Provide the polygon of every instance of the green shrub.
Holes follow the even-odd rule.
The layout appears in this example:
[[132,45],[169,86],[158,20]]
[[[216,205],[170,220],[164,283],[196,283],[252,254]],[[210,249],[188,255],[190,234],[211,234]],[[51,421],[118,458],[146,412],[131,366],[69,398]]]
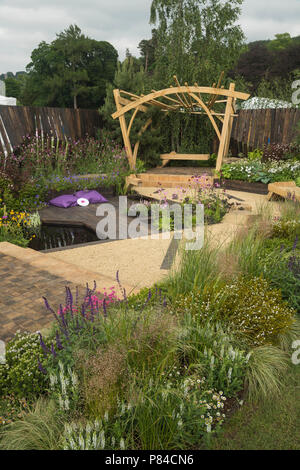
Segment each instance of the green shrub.
[[227,397],[232,397],[238,394],[244,387],[244,382],[247,366],[250,356],[247,352],[239,347],[236,343],[234,334],[227,328],[222,327],[220,324],[213,325],[208,321],[202,326],[197,317],[186,313],[184,321],[185,327],[180,338],[179,349],[181,353],[181,360],[190,371],[197,370],[200,372],[206,387],[209,389],[213,388],[223,391]]
[[241,333],[250,337],[254,345],[269,344],[276,344],[278,341],[278,336],[282,334],[290,328],[294,321],[295,311],[289,307],[288,303],[282,300],[282,295],[280,289],[271,289],[268,281],[262,278],[254,278],[249,280],[242,278],[223,288],[213,300],[213,309],[218,312],[218,317],[227,321],[231,324]]
[[289,307],[288,303],[282,300],[282,295],[280,289],[272,289],[268,281],[262,278],[256,278],[249,279],[241,278],[226,285],[213,295],[208,293],[203,297],[202,293],[197,291],[186,296],[186,295],[178,299],[175,305],[176,310],[180,312],[189,312],[205,322],[209,319],[224,322],[230,325],[237,331],[250,340],[253,345],[274,344],[278,343],[278,336],[283,334],[293,325],[294,321],[295,311]]
[[299,315],[300,311],[300,259],[299,250],[295,247],[296,243],[291,240],[283,239],[271,239],[265,245],[264,257],[259,262],[261,272],[263,272],[265,278],[269,280],[272,286],[281,290],[283,298],[288,301],[289,304]]
[[259,149],[255,149],[254,151],[250,152],[248,152],[248,157],[249,161],[256,161],[256,160],[260,161],[262,159],[263,155],[263,150]]
[[[6,347],[6,363],[0,367],[0,396],[11,394],[21,398],[26,397],[35,397],[44,392],[48,382],[46,376],[38,369],[38,357],[43,364],[43,352],[40,345],[39,337],[37,333],[20,333],[18,332],[13,339],[9,341]],[[46,340],[48,347],[50,343]]]
[[198,383],[202,382],[197,376],[179,377],[175,374],[171,374],[160,380],[150,377],[144,377],[142,382],[134,379],[131,388],[131,399],[127,401],[119,400],[115,411],[106,411],[102,418],[84,423],[73,422],[65,425],[64,440],[64,448],[70,450],[118,450],[133,449],[137,450],[172,449],[182,449],[197,445],[201,437],[213,431],[224,421],[225,415],[224,410],[226,398],[222,391],[209,390]]
[[14,198],[13,193],[13,184],[6,174],[5,174],[0,171],[0,202],[6,201],[5,202],[10,209],[12,203],[13,203]]
[[284,181],[293,181],[300,177],[300,162],[291,160],[283,161],[273,161],[264,163],[264,162],[257,160],[247,160],[243,159],[240,161],[229,164],[224,164],[221,169],[222,176],[226,179],[238,180],[252,182],[260,182],[266,184],[273,182]]
[[150,306],[160,305],[164,303],[166,299],[167,290],[156,285],[154,287],[148,288],[142,288],[137,294],[133,294],[128,297],[128,303],[127,303],[130,308],[139,309]]
[[272,229],[272,237],[274,238],[285,239],[294,241],[296,237],[296,236],[300,237],[300,220],[293,220],[287,219],[289,220],[281,219],[276,219],[273,224]]

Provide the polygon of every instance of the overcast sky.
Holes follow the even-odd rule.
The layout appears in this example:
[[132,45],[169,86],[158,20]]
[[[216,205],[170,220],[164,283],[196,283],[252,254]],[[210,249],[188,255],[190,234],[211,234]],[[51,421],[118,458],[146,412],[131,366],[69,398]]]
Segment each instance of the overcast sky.
[[[66,28],[71,24],[77,24],[81,29],[83,33],[94,39],[108,41],[114,45],[122,60],[127,47],[134,54],[138,55],[137,47],[140,40],[151,37],[151,27],[149,23],[149,15],[151,0],[0,0],[0,73],[21,71],[30,61],[30,55],[32,51],[42,41],[50,42],[55,39],[55,35]],[[243,10],[240,23],[249,41],[273,38],[276,33],[288,32],[293,36],[300,35],[300,0],[244,0]]]

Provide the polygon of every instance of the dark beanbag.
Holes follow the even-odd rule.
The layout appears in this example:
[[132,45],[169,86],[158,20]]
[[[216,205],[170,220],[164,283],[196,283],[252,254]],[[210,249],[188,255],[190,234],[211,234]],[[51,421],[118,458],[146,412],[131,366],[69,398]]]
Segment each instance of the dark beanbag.
[[65,208],[72,207],[77,205],[77,197],[73,195],[62,195],[52,199],[49,203],[49,204],[57,207]]
[[104,198],[101,194],[94,190],[83,190],[75,193],[74,195],[77,199],[82,198],[84,198],[88,200],[90,204],[96,204],[101,203],[108,202],[106,198]]

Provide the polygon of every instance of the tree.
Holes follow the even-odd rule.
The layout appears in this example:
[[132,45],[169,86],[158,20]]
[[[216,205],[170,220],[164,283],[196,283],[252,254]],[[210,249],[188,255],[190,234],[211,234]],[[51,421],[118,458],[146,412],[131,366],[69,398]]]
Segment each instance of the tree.
[[[210,86],[217,81],[222,71],[226,72],[224,85],[229,85],[228,71],[234,67],[243,46],[244,36],[242,30],[237,24],[240,13],[241,0],[152,0],[150,19],[157,29],[157,45],[155,51],[155,65],[153,79],[153,88],[158,89],[168,87],[173,81],[173,76],[176,75],[180,83],[200,84]],[[164,130],[169,130],[169,150],[186,151],[196,153],[200,150],[204,151],[210,151],[210,143],[214,134],[207,119],[200,116],[192,116],[188,113],[169,113]]]
[[251,84],[250,92],[259,96],[274,98],[290,99],[291,95],[291,84],[298,76],[298,72],[300,65],[299,59],[300,55],[300,37],[291,38],[289,33],[275,35],[276,39],[271,41],[257,41],[249,44],[245,50],[241,55],[236,66],[231,73],[234,78],[242,77]]
[[275,39],[269,42],[268,45],[269,49],[272,51],[280,51],[286,49],[290,44],[291,46],[292,39],[289,33],[285,33],[281,34],[277,34],[275,35]]
[[31,54],[31,62],[27,67],[28,77],[23,95],[23,103],[40,106],[67,106],[92,108],[97,107],[104,102],[106,84],[113,79],[117,64],[118,53],[109,42],[93,40],[83,34],[78,26],[72,25],[59,34],[50,45],[43,41]]
[[115,120],[110,116],[116,111],[116,107],[113,92],[114,89],[122,89],[131,93],[140,94],[145,91],[146,76],[143,67],[140,66],[139,70],[137,70],[136,58],[129,56],[122,63],[118,61],[118,64],[113,83],[107,83],[105,103],[99,110],[105,126],[111,133],[113,138],[122,143],[122,137],[120,129],[119,120]]
[[244,38],[241,28],[236,25],[240,12],[240,6],[243,0],[222,1],[218,0],[153,0],[151,7],[151,22],[158,23],[158,46],[156,50],[156,69],[163,75],[165,80],[169,80],[175,72],[181,81],[197,81],[203,84],[212,84],[222,70],[227,71],[233,66],[238,58]]
[[24,72],[17,72],[15,76],[14,75],[10,75],[4,80],[6,89],[6,96],[11,97],[15,97],[20,104],[21,100],[21,96],[24,88],[26,77],[26,73]]
[[144,40],[140,41],[138,47],[140,51],[141,55],[142,64],[144,68],[146,73],[154,71],[153,70],[153,68],[155,64],[155,52],[157,45],[157,31],[156,29],[152,29],[152,38],[148,40]]
[[71,25],[70,27],[57,35],[57,39],[52,44],[55,53],[60,59],[57,63],[57,69],[52,78],[53,86],[60,86],[62,82],[69,87],[71,95],[73,99],[74,109],[77,109],[77,97],[84,92],[89,79],[86,68],[84,66],[84,58],[87,53],[90,46],[89,41],[81,32],[80,27]]
[[250,43],[248,47],[241,55],[236,66],[232,72],[232,76],[242,76],[244,79],[252,84],[252,92],[256,93],[255,92],[260,82],[267,77],[271,70],[274,62],[272,52],[268,48],[265,42],[259,42]]
[[5,79],[6,95],[6,96],[11,97],[16,97],[18,100],[21,92],[21,82],[15,78],[13,77],[9,77]]

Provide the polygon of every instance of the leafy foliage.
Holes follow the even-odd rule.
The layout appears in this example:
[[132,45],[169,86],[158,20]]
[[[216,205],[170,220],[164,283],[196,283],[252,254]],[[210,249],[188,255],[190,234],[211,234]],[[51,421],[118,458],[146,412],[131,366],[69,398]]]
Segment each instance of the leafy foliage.
[[49,44],[44,41],[32,52],[31,58],[32,62],[27,67],[28,74],[21,100],[24,105],[47,106],[97,108],[104,100],[106,83],[112,80],[116,69],[117,61],[117,52],[112,45],[104,41],[97,41],[89,38],[83,34],[78,26],[73,25],[58,34],[56,39]]
[[[240,0],[222,2],[218,1],[211,2],[191,0],[171,1],[153,0],[151,7],[151,21],[156,24],[157,36],[157,45],[155,49],[155,66],[153,76],[153,88],[158,89],[164,88],[169,85],[172,78],[176,74],[180,83],[197,83],[201,85],[209,85],[215,82],[222,71],[226,73],[233,65],[238,56],[243,38],[243,34],[240,28],[234,24],[240,13]],[[167,150],[171,149],[180,152],[199,153],[199,149],[204,152],[210,152],[211,141],[214,135],[209,121],[203,116],[193,116],[188,113],[183,114],[171,112],[166,118],[165,127],[169,131],[166,135],[168,142]]]
[[[40,371],[37,366],[39,357],[43,362],[39,336],[35,333],[17,333],[13,339],[8,342],[6,350],[6,363],[0,367],[0,397],[12,393],[16,396],[21,398],[26,397],[32,397],[44,393],[48,383],[47,379]],[[49,346],[49,340],[45,341]]]
[[278,144],[271,144],[265,147],[263,151],[262,162],[278,161],[285,161],[292,158],[297,156],[300,157],[300,147],[295,144],[282,144],[276,143]]
[[282,181],[293,181],[300,177],[300,161],[297,160],[277,161],[276,160],[264,163],[260,161],[251,161],[242,159],[242,160],[232,163],[224,164],[221,169],[221,175],[226,179],[238,180],[252,182],[261,182],[265,184]]
[[298,60],[300,48],[300,36],[292,38],[288,33],[284,33],[275,35],[275,39],[267,41],[256,41],[249,44],[242,52],[237,63],[232,72],[233,77],[243,76],[246,81],[251,84],[251,93],[261,97],[279,99],[291,101],[291,83],[297,78],[299,70],[299,62]]
[[256,346],[264,344],[277,344],[279,336],[289,329],[293,325],[295,312],[286,302],[282,300],[282,295],[280,290],[270,288],[269,282],[262,278],[255,278],[251,279],[241,278],[226,285],[217,292],[212,295],[208,293],[203,295],[197,291],[187,296],[182,296],[175,304],[177,311],[188,312],[197,317],[205,322],[210,319],[227,323],[238,332],[246,337]]

